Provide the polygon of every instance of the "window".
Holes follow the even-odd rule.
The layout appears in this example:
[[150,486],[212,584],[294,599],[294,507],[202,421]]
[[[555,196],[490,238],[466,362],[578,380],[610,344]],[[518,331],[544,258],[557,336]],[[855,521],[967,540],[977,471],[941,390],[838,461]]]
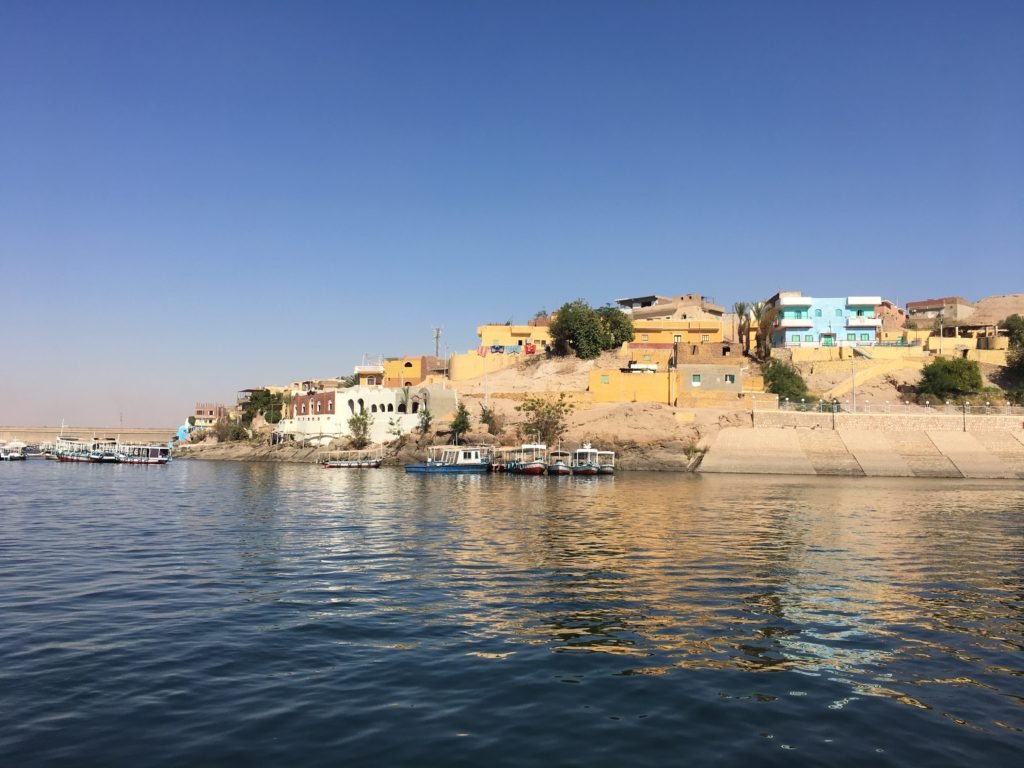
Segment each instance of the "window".
[[701,343],[708,343],[710,340],[710,335],[708,334],[702,334],[701,337]]
[[792,334],[790,341],[795,343],[799,343],[801,340],[801,338],[800,334]]
[[735,382],[735,375],[733,374],[725,374],[724,378],[726,383],[730,384],[734,384]]
[[322,403],[318,402],[316,404],[316,412],[319,413],[320,413],[321,409],[321,404]]
[[600,383],[603,384],[609,384],[609,376],[607,375],[601,375],[600,379]]
[[806,334],[804,338],[805,342],[813,342],[814,338],[813,334]]
[[838,317],[842,317],[843,315],[843,311],[840,307],[835,310],[835,316]]
[[680,335],[674,335],[673,338],[673,342],[678,344],[682,342],[682,336]]
[[860,340],[863,341],[869,341],[872,339],[871,338],[870,334],[866,333],[862,333],[860,336]]
[[697,387],[701,386],[701,374],[692,374],[691,378],[691,382],[692,386]]
[[651,361],[652,357],[650,354],[646,354],[642,356],[642,360],[647,361]]
[[815,317],[819,318],[822,317],[822,310],[820,309],[816,309],[815,312]]
[[859,317],[863,317],[864,315],[864,310],[857,310],[856,312],[856,316]]
[[642,334],[641,337],[641,341],[645,341],[644,342],[648,341],[648,334]]
[[848,333],[847,336],[847,341],[856,341],[856,334],[854,333]]

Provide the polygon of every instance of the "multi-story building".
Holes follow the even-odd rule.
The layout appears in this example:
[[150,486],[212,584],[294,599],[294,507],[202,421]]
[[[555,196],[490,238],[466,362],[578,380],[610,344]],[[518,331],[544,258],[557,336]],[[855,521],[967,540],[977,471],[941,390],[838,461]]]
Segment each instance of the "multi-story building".
[[208,428],[213,426],[219,422],[227,420],[228,416],[228,409],[226,405],[217,403],[199,402],[195,404],[193,416],[194,422],[194,426],[198,428]]
[[641,363],[656,363],[664,365],[672,358],[677,358],[683,354],[694,354],[693,347],[723,343],[723,324],[721,319],[711,317],[704,319],[680,320],[633,320],[634,340],[626,345],[631,358]]
[[927,299],[922,301],[908,302],[907,307],[907,313],[908,319],[915,320],[925,319],[930,321],[941,317],[944,323],[954,325],[971,317],[976,312],[976,305],[960,297],[944,297],[935,299]]
[[771,343],[773,347],[808,347],[871,346],[877,344],[882,320],[876,316],[875,309],[881,302],[881,296],[855,296],[836,298],[816,298],[803,295],[799,292],[780,292],[767,301],[768,306],[774,308],[775,316],[771,333]]
[[621,310],[630,316],[634,321],[643,320],[703,320],[712,319],[723,320],[724,308],[715,304],[711,298],[698,294],[691,293],[672,297],[654,295],[619,299],[616,302]]

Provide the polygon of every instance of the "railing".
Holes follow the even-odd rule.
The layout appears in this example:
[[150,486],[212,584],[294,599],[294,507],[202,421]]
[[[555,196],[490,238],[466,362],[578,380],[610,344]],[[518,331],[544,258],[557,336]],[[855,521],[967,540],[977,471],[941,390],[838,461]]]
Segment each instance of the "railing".
[[915,413],[920,415],[935,414],[994,415],[1024,415],[1024,406],[1013,405],[1008,402],[977,401],[959,404],[950,402],[934,403],[927,401],[923,404],[906,401],[870,401],[854,402],[848,398],[843,400],[811,400],[803,399],[798,402],[784,398],[779,400],[778,410],[794,412],[831,412],[879,414],[894,413]]

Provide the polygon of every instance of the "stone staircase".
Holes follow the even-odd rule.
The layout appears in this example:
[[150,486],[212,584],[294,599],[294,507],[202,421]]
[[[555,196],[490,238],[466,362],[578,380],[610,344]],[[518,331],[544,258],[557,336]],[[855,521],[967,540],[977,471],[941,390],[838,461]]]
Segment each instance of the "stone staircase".
[[963,476],[950,459],[943,455],[925,432],[890,432],[886,436],[890,445],[917,477],[952,477],[959,478]]
[[804,429],[796,431],[799,445],[817,474],[826,475],[863,476],[865,473],[858,461],[850,452],[838,433],[833,430]]
[[989,432],[977,431],[970,434],[987,452],[997,457],[1013,471],[1015,471],[1020,479],[1024,479],[1024,444],[1013,435],[1005,432]]

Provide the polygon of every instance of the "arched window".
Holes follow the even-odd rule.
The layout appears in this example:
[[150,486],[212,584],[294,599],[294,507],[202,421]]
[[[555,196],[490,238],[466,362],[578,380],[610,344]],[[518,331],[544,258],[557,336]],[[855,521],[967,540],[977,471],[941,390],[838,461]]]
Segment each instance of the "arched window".
[[815,317],[819,317],[818,318],[822,317],[822,310],[820,309],[816,309],[815,312]]
[[394,405],[390,403],[387,406],[387,412],[393,412],[394,410]]
[[418,401],[413,401],[412,406],[412,413],[414,414],[418,413],[419,407],[419,401],[417,400]]
[[397,412],[400,413],[406,413],[407,411],[406,405],[403,403],[398,405]]
[[378,409],[376,404],[372,404],[371,407],[371,411],[372,413],[376,413]]
[[357,402],[358,402],[359,409],[359,413],[361,414],[365,413],[365,405],[364,400],[360,398]]
[[354,416],[355,412],[355,405],[354,400],[350,399],[348,401],[348,406],[350,409],[350,411]]
[[406,362],[404,365],[405,368],[412,368],[413,366],[411,362]]

